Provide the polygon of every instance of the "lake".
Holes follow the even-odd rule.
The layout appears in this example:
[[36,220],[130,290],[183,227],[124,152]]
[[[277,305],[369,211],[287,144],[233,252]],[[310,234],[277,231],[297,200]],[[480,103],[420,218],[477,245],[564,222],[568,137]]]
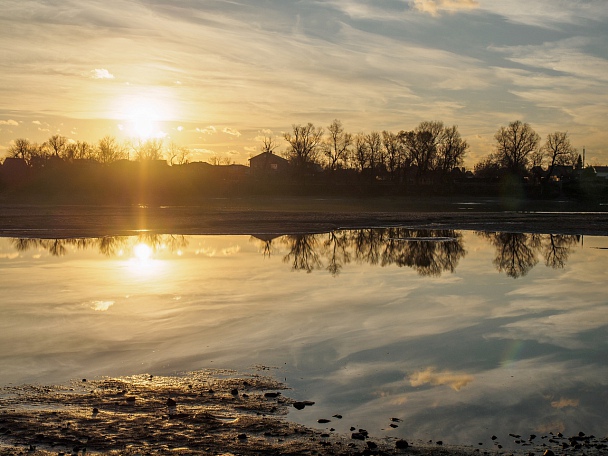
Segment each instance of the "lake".
[[[414,230],[396,227],[302,235],[186,236],[139,233],[132,236],[78,239],[30,239],[0,238],[0,386],[28,383],[64,383],[72,379],[145,373],[160,375],[214,368],[275,376],[293,389],[285,393],[294,399],[315,401],[314,406],[289,413],[289,419],[322,429],[331,427],[346,433],[351,426],[368,430],[371,435],[493,446],[492,434],[508,447],[512,439],[507,434],[579,433],[605,435],[608,424],[608,292],[608,237]],[[332,420],[327,424],[316,423],[321,417]]]

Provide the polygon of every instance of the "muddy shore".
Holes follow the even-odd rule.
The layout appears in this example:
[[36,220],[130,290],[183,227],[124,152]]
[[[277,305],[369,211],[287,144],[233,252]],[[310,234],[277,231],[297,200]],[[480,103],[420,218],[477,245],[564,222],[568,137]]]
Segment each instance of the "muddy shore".
[[[492,447],[452,446],[441,441],[423,442],[372,435],[366,430],[352,427],[349,434],[334,433],[330,422],[349,418],[338,415],[319,420],[319,429],[310,429],[286,420],[288,410],[315,406],[314,402],[290,400],[286,386],[268,376],[256,374],[240,375],[231,371],[212,370],[193,372],[171,377],[162,377],[145,374],[130,377],[74,380],[71,384],[42,386],[38,385],[11,386],[2,388],[0,396],[0,455],[162,455],[166,454],[185,455],[383,455],[458,456],[487,454],[496,455],[599,455],[608,450],[608,439],[582,435],[566,437],[560,434],[524,437],[512,435],[492,437]],[[502,450],[501,441],[515,438],[521,445],[519,450]]]
[[449,200],[434,200],[410,202],[401,200],[312,200],[275,198],[260,200],[253,199],[211,200],[199,206],[99,206],[0,205],[0,235],[10,237],[66,238],[73,237],[98,237],[114,235],[128,235],[142,230],[162,234],[253,234],[262,233],[283,234],[324,232],[339,229],[396,226],[415,228],[460,229],[464,230],[526,232],[563,234],[608,235],[608,207],[579,208],[571,204],[527,205],[516,205],[523,210],[507,210],[502,202],[482,200],[460,203]]

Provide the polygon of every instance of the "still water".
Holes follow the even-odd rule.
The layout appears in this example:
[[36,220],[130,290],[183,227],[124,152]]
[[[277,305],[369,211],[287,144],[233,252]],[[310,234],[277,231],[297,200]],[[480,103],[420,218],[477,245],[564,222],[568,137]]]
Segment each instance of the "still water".
[[[491,445],[490,436],[556,432],[606,435],[608,424],[608,238],[594,237],[414,230],[391,228],[305,235],[259,236],[180,236],[140,233],[136,236],[57,240],[0,238],[0,385],[65,382],[75,378],[142,373],[161,375],[207,368],[226,368],[271,375],[286,382],[294,399],[315,401],[315,406],[291,412],[288,418],[312,426],[346,432],[351,426],[366,428],[373,437],[390,436],[458,443]],[[321,417],[333,420],[328,424],[316,424]]]

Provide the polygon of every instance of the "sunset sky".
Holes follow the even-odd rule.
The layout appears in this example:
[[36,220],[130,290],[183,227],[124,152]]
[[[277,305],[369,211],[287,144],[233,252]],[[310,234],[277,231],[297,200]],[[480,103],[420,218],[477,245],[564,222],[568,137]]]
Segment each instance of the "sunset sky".
[[259,151],[261,137],[291,130],[291,125],[310,122],[325,127],[338,117],[350,133],[410,130],[423,120],[440,120],[449,125],[456,124],[471,146],[466,162],[469,167],[493,149],[495,131],[517,119],[527,122],[544,138],[554,131],[568,131],[576,148],[586,148],[587,163],[608,164],[608,9],[607,0],[301,0],[137,0],[0,0],[0,157],[16,137],[42,142],[53,134],[93,142],[108,134],[122,140],[139,136],[157,136],[194,149],[193,160],[207,160],[212,154],[242,163]]

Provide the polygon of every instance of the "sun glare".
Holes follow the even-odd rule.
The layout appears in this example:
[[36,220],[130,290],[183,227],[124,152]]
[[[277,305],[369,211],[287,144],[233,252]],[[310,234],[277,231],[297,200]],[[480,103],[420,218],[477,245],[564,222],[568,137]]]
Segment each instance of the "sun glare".
[[161,122],[172,118],[174,113],[172,106],[167,97],[156,93],[149,93],[151,94],[136,96],[129,96],[121,99],[117,106],[118,116],[124,123],[124,127],[127,134],[131,137],[145,140],[156,138],[161,138],[165,135],[161,129]]
[[147,244],[143,243],[138,243],[140,244],[135,245],[133,249],[133,253],[135,258],[140,261],[143,262],[149,260],[152,254],[152,250]]

